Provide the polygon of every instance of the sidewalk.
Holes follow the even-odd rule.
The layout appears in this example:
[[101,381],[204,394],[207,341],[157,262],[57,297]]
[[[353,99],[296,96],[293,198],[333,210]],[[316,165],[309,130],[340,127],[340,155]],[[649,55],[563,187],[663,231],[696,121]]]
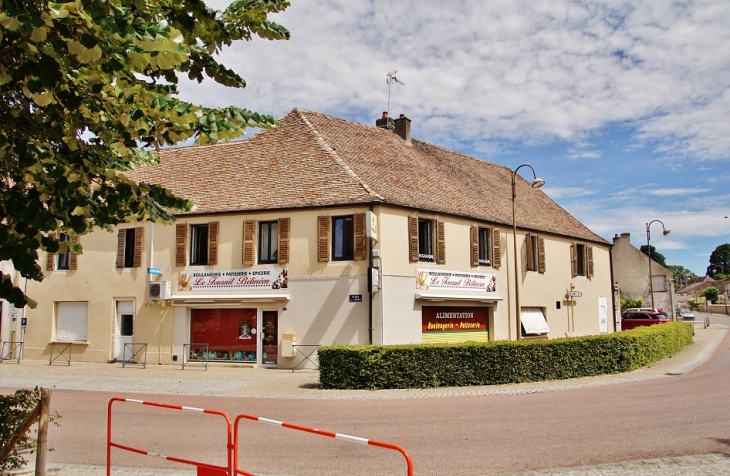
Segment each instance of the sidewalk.
[[705,329],[700,323],[696,323],[694,342],[675,356],[651,366],[626,373],[574,379],[488,386],[381,390],[318,390],[319,374],[315,369],[303,369],[295,370],[227,366],[223,364],[209,364],[207,370],[200,364],[189,364],[184,370],[178,365],[149,365],[145,368],[119,364],[72,362],[70,366],[59,364],[49,365],[47,361],[22,360],[19,365],[14,361],[4,361],[0,367],[0,390],[12,390],[37,386],[62,390],[97,391],[125,394],[141,393],[183,395],[299,399],[390,399],[450,397],[454,396],[534,393],[595,386],[649,379],[666,378],[687,373],[705,362],[712,354],[729,330],[726,325],[714,324]]

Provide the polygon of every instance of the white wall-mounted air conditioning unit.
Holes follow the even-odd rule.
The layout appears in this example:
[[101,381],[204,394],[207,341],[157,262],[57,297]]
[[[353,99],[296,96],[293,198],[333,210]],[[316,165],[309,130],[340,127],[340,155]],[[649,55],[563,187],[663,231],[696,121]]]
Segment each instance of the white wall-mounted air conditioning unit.
[[149,283],[148,292],[148,298],[153,301],[160,300],[167,300],[171,298],[171,285],[170,281],[154,281]]

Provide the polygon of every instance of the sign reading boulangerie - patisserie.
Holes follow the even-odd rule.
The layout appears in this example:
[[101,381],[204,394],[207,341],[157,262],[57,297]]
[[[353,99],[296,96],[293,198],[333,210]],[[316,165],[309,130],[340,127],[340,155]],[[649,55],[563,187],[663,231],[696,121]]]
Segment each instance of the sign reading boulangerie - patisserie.
[[491,292],[496,292],[496,276],[492,274],[473,273],[469,272],[438,270],[424,269],[416,269],[416,289],[467,290]]
[[283,289],[288,288],[288,276],[286,268],[266,268],[262,269],[248,268],[249,269],[182,272],[179,273],[177,291],[213,290],[274,289]]

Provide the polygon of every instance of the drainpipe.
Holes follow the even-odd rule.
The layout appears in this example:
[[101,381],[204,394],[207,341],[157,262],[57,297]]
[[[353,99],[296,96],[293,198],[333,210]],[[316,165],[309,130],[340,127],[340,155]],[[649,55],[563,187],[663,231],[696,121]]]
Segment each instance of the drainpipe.
[[[617,332],[616,325],[617,320],[616,307],[616,293],[618,293],[617,284],[614,280],[613,261],[613,245],[609,249],[610,278],[611,282],[612,309],[612,318],[613,332]],[[620,301],[620,294],[619,299]]]
[[[373,343],[373,294],[372,289],[373,285],[372,280],[373,267],[372,244],[372,238],[368,240],[369,267],[368,265],[368,281],[369,285],[368,294],[369,297],[368,302],[368,334],[369,344],[372,345]],[[369,211],[373,214],[373,206],[372,203],[369,207]]]

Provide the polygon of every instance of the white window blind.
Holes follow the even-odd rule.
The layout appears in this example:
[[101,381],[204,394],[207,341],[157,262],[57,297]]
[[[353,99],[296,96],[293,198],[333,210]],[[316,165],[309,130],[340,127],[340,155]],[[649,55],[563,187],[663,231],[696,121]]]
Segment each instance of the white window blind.
[[525,334],[541,334],[550,332],[549,328],[541,308],[534,308],[526,307],[522,308],[521,317],[521,322],[525,332]]
[[79,341],[83,342],[87,341],[88,302],[59,302],[57,305],[57,325],[56,340],[61,341]]

